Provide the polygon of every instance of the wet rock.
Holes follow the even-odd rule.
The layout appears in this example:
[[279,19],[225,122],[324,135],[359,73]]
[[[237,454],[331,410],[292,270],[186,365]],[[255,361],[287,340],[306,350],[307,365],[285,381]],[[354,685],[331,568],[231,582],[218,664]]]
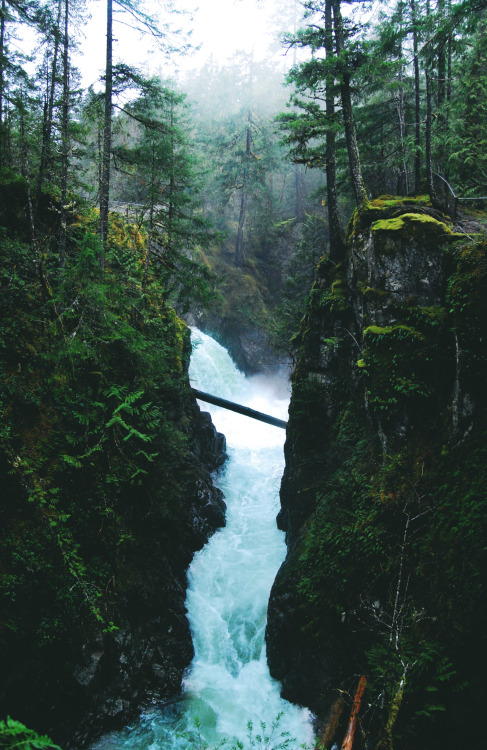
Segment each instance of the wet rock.
[[[343,464],[344,458],[335,440],[345,408],[353,409],[357,422],[366,426],[371,453],[379,457],[399,451],[425,424],[433,432],[440,413],[446,433],[456,444],[470,434],[476,406],[462,379],[462,352],[449,327],[445,324],[447,283],[455,257],[447,249],[457,239],[438,213],[425,207],[415,214],[409,206],[388,214],[374,208],[357,217],[349,238],[347,262],[337,269],[323,259],[298,341],[299,355],[295,371],[285,450],[286,464],[281,486],[281,507],[277,525],[286,532],[288,552],[271,591],[266,632],[267,654],[271,674],[281,681],[284,697],[309,707],[323,717],[330,712],[338,690],[355,688],[344,684],[345,675],[356,674],[365,650],[356,631],[350,631],[346,614],[324,604],[315,622],[307,622],[309,603],[302,579],[313,574],[299,569],[306,552],[307,528],[312,525],[319,492],[326,493],[326,482]],[[420,361],[422,385],[432,383],[429,399],[419,395],[416,401],[415,383],[398,368],[398,388],[411,386],[411,392],[395,403],[382,376],[394,356],[406,369],[409,353]],[[337,405],[337,383],[343,387],[345,407]],[[353,606],[357,606],[358,593],[354,592]],[[420,349],[426,339],[432,346]],[[368,366],[366,386],[363,371]]]

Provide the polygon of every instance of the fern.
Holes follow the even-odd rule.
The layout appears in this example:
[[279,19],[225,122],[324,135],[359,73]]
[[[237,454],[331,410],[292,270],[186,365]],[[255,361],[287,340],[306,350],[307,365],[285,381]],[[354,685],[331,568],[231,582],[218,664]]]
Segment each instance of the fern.
[[39,735],[33,730],[29,729],[21,723],[8,717],[5,721],[0,719],[0,750],[30,750],[34,748],[37,750],[62,750],[46,735]]

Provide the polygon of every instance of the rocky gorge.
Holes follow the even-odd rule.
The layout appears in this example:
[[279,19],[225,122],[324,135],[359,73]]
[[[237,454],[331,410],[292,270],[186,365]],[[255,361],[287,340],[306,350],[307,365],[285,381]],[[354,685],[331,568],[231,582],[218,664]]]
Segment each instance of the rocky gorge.
[[[453,222],[426,199],[383,196],[356,211],[349,225],[346,254],[340,264],[323,256],[294,345],[297,353],[287,435],[278,526],[286,532],[288,552],[271,591],[266,636],[270,673],[282,682],[283,697],[310,708],[317,715],[318,738],[326,749],[341,741],[360,684],[363,695],[354,747],[402,750],[479,746],[482,675],[477,666],[485,654],[485,450],[487,404],[482,379],[486,364],[487,246],[483,226],[470,219]],[[146,293],[143,305],[117,265],[104,279],[88,253],[80,255],[62,294],[74,301],[60,322],[47,285],[32,274],[29,250],[16,239],[2,237],[1,312],[6,325],[0,329],[3,374],[0,477],[5,494],[0,535],[3,609],[1,619],[2,716],[12,715],[67,747],[79,747],[131,720],[143,708],[173,700],[194,652],[185,609],[186,571],[194,553],[224,521],[224,504],[209,475],[225,460],[225,441],[195,404],[188,381],[189,329],[155,291]]]
[[271,591],[266,638],[271,674],[282,682],[284,697],[310,707],[320,719],[320,736],[324,748],[342,740],[359,685],[366,685],[354,747],[396,748],[479,747],[482,677],[474,665],[485,656],[485,548],[485,472],[486,396],[481,384],[486,362],[487,246],[484,229],[477,223],[453,222],[424,199],[406,199],[384,196],[356,210],[348,229],[346,256],[338,265],[323,257],[295,345],[297,350],[278,523],[286,532],[288,552]]

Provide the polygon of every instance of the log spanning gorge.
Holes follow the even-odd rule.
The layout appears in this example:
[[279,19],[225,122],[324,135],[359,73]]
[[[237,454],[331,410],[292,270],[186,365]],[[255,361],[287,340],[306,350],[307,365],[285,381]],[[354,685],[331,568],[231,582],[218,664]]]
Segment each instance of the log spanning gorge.
[[[283,465],[284,430],[212,405],[210,409],[216,428],[226,436],[228,459],[216,480],[227,503],[226,526],[215,533],[204,548],[196,554],[188,572],[187,608],[195,654],[184,680],[182,696],[167,705],[147,711],[131,726],[101,738],[91,750],[187,750],[204,747],[215,748],[226,739],[225,748],[241,742],[244,748],[251,745],[248,726],[253,726],[253,739],[257,734],[273,735],[269,743],[257,743],[257,747],[275,747],[288,737],[296,739],[288,747],[297,747],[314,739],[310,712],[280,698],[280,684],[270,677],[267,665],[264,638],[268,598],[273,581],[285,554],[284,534],[277,529],[278,494]],[[190,367],[191,385],[200,391],[217,393],[223,398],[243,404],[255,411],[275,414],[276,422],[284,422],[287,413],[288,393],[285,380],[260,376],[248,378],[238,371],[226,350],[209,336],[194,329],[192,333],[193,351]]]

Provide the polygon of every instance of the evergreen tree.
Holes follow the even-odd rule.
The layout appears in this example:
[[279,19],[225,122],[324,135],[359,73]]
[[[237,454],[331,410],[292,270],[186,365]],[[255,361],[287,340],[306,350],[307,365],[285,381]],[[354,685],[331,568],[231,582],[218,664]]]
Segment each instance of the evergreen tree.
[[[196,79],[195,108],[196,132],[208,176],[204,188],[206,207],[215,218],[215,225],[232,238],[234,263],[238,266],[244,265],[252,231],[264,235],[263,224],[269,229],[274,212],[283,211],[289,168],[277,154],[278,145],[271,118],[279,109],[285,97],[281,95],[280,76],[267,65],[256,63],[239,53],[232,64],[220,69],[213,67]],[[189,97],[192,90],[189,86]],[[293,196],[293,212],[295,203]]]
[[[136,84],[138,76],[136,72],[123,63],[113,67],[113,36],[114,8],[129,15],[137,29],[151,35],[171,49],[171,32],[167,24],[162,27],[150,16],[144,10],[141,0],[106,0],[106,22],[107,26],[106,41],[106,50],[104,107],[103,143],[101,163],[99,192],[100,210],[100,238],[102,249],[100,264],[104,268],[105,251],[108,233],[108,220],[110,193],[110,179],[112,136],[113,98],[114,94],[114,75],[118,80],[118,84],[122,89],[129,84]],[[164,8],[167,14],[173,10],[167,3]]]
[[188,309],[190,299],[209,308],[213,291],[212,276],[207,267],[199,258],[201,250],[208,246],[214,236],[208,221],[203,218],[199,204],[199,180],[197,174],[197,165],[187,134],[186,108],[183,95],[162,84],[157,78],[139,82],[143,92],[138,99],[126,106],[116,125],[114,138],[113,153],[116,170],[120,175],[114,187],[115,196],[124,201],[137,201],[138,207],[139,223],[147,228],[149,239],[144,264],[143,289],[155,274],[166,297],[181,309]]
[[[327,177],[327,202],[330,238],[330,253],[334,261],[339,262],[343,251],[343,242],[338,209],[336,166],[338,149],[344,146],[336,140],[343,126],[353,195],[359,204],[367,198],[360,165],[351,95],[351,74],[363,60],[360,45],[350,39],[351,44],[345,49],[345,32],[339,4],[327,2],[306,2],[308,26],[294,35],[287,35],[286,44],[309,49],[312,58],[293,67],[288,79],[295,87],[296,91],[291,100],[295,107],[294,112],[280,116],[281,128],[285,133],[285,142],[292,146],[291,153],[294,160],[312,166],[325,168]],[[337,117],[337,97],[339,93],[341,102],[341,124]]]
[[333,10],[333,21],[335,36],[335,46],[338,64],[337,73],[340,83],[342,112],[353,193],[357,207],[367,201],[367,193],[362,175],[352,102],[351,82],[353,69],[356,65],[356,48],[354,44],[347,49],[345,30],[341,10],[341,0],[333,0],[332,6]]
[[487,114],[487,12],[483,11],[480,17],[478,27],[470,53],[457,67],[458,84],[455,93],[455,118],[450,127],[450,134],[447,142],[449,147],[449,169],[453,168],[459,191],[468,196],[485,196],[487,188],[487,159],[485,126]]

